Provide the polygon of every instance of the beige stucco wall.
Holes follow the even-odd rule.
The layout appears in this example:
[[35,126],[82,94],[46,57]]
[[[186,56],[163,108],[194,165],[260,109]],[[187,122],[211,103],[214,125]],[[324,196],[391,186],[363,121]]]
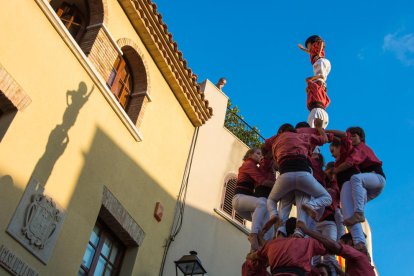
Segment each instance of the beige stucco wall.
[[[146,233],[145,239],[135,258],[127,258],[126,262],[134,263],[132,275],[157,275],[163,251],[163,243],[168,234],[173,215],[175,200],[182,178],[194,128],[151,58],[116,1],[108,1],[109,15],[108,29],[115,39],[126,37],[134,40],[144,54],[144,59],[149,69],[150,91],[153,101],[148,104],[143,122],[139,130],[144,139],[141,143],[135,140],[76,58],[48,20],[35,1],[0,1],[0,34],[7,42],[0,44],[0,62],[31,98],[32,102],[26,110],[18,113],[0,144],[0,241],[42,275],[56,275],[56,270],[62,275],[72,275],[76,274],[82,259],[89,237],[98,215],[104,184],[109,189]],[[52,257],[46,267],[7,234],[5,230],[32,174],[35,178],[47,180],[45,187],[46,193],[66,210],[66,217]],[[66,147],[55,146],[49,139],[52,130],[61,123],[67,107],[66,96],[67,91],[78,91],[80,83],[86,85],[88,93],[94,87],[93,92],[76,116],[76,123],[67,131],[69,141]],[[164,218],[159,224],[152,215],[156,201],[161,201],[165,208]],[[50,176],[39,163],[42,156],[52,165]],[[52,147],[46,157],[44,153],[47,145]],[[0,275],[4,272],[0,267]]]
[[224,127],[224,121],[228,99],[226,95],[217,89],[208,79],[203,85],[206,97],[214,110],[214,116],[200,129],[189,180],[184,221],[182,229],[172,245],[166,262],[165,275],[174,275],[175,271],[174,261],[185,255],[189,254],[189,250],[195,250],[207,271],[208,275],[241,275],[241,266],[249,249],[249,245],[246,234],[227,221],[215,212],[214,208],[219,209],[223,191],[224,179],[229,172],[237,173],[238,169],[242,163],[242,159],[248,147]]

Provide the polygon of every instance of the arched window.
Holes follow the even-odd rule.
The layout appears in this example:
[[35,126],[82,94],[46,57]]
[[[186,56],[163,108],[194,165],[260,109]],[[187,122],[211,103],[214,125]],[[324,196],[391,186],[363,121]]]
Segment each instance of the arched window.
[[243,225],[245,225],[245,220],[237,214],[236,213],[232,206],[232,201],[237,183],[237,175],[233,173],[229,173],[225,179],[223,194],[221,205],[221,210],[228,214],[234,220],[242,224]]
[[123,108],[126,109],[129,102],[130,97],[132,89],[132,79],[131,70],[128,65],[126,61],[120,56],[118,56],[111,71],[108,79],[107,84]]
[[83,36],[85,32],[86,27],[88,23],[88,17],[86,16],[88,13],[88,7],[86,1],[77,1],[74,3],[70,3],[75,1],[63,2],[60,0],[52,0],[50,4],[55,10],[57,15],[68,30],[74,39],[79,43]]

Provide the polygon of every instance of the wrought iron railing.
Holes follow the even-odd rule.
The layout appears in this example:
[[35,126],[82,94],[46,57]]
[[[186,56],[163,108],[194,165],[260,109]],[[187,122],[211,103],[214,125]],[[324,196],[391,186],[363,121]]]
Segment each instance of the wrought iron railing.
[[225,120],[225,127],[248,146],[251,148],[254,147],[260,147],[260,145],[264,143],[265,138],[261,135],[259,129],[255,127],[250,126],[241,116],[237,114],[239,111],[237,107],[231,107],[229,103],[227,110]]

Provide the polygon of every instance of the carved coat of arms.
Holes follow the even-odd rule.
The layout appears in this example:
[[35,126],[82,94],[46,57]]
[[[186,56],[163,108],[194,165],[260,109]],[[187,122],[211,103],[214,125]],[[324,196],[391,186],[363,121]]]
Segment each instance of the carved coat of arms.
[[61,217],[60,213],[52,199],[45,196],[41,194],[37,194],[33,196],[31,204],[27,208],[25,217],[24,226],[22,229],[22,232],[32,245],[42,249],[55,231],[58,223]]

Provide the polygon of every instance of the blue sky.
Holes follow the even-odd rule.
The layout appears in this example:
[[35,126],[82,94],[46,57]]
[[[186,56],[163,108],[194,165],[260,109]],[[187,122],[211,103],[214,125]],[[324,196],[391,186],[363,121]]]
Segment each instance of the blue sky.
[[[368,143],[384,163],[387,182],[382,194],[367,205],[366,214],[372,228],[374,247],[374,260],[381,275],[412,275],[409,269],[413,242],[412,234],[414,223],[414,192],[411,186],[414,181],[414,148],[411,143],[414,132],[414,1],[350,1],[335,3],[338,1],[263,1],[254,3],[250,1],[184,1],[155,0],[159,10],[193,71],[199,76],[199,82],[207,78],[214,82],[224,75],[228,82],[224,89],[234,105],[238,106],[246,121],[260,129],[263,136],[271,137],[281,124],[287,122],[294,124],[307,118],[305,87],[304,79],[313,74],[308,56],[297,48],[298,43],[304,44],[305,39],[312,34],[320,34],[326,42],[326,57],[331,61],[332,69],[327,81],[331,105],[327,108],[330,118],[329,129],[345,129],[350,126],[358,125],[365,129]],[[325,147],[324,151],[327,161],[332,159]]]

